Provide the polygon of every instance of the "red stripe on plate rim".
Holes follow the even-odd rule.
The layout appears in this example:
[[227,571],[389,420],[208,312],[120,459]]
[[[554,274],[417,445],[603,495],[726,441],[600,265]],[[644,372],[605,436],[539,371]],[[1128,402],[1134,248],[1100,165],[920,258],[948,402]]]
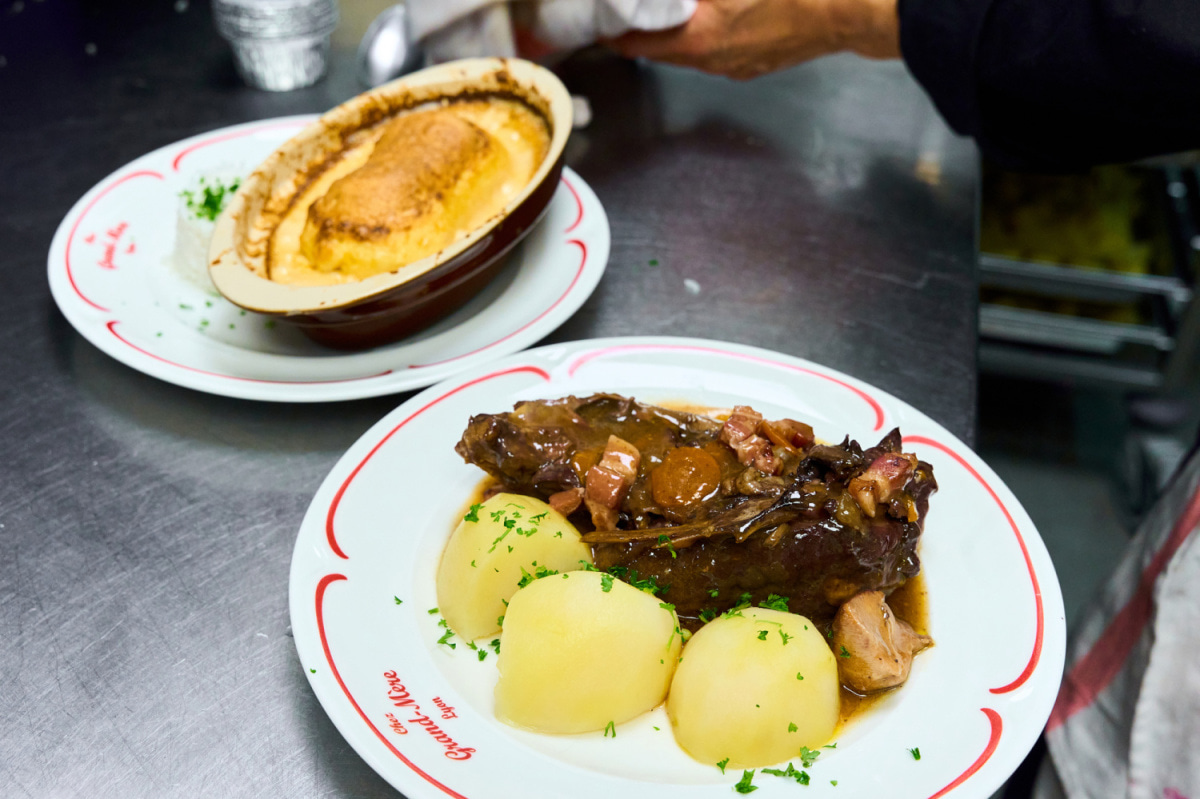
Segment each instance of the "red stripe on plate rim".
[[345,493],[364,467],[393,436],[418,416],[444,400],[466,389],[498,377],[518,373],[531,373],[539,376],[549,383],[551,376],[547,371],[539,367],[530,365],[522,365],[490,373],[461,384],[428,402],[401,421],[381,438],[353,469],[340,486],[331,502],[326,514],[326,538],[332,552],[342,559],[349,559],[338,543],[335,528],[335,516]]
[[922,436],[905,436],[903,440],[905,444],[915,444],[934,447],[951,456],[976,480],[980,483],[1000,509],[1018,542],[1030,580],[1035,601],[1036,615],[1036,627],[1034,644],[1030,658],[1022,672],[1009,684],[996,688],[989,689],[992,694],[1008,693],[1022,686],[1031,677],[1039,662],[1043,646],[1045,622],[1043,600],[1039,581],[1023,535],[1011,514],[996,492],[977,470],[958,453],[941,442]]
[[584,219],[584,205],[578,192],[569,180],[564,176],[560,179],[567,187],[575,201],[577,209],[576,219],[565,229],[564,233],[572,233]]
[[154,353],[131,342],[116,331],[116,326],[120,324],[120,320],[112,320],[106,323],[106,327],[118,341],[147,357],[176,368],[211,377],[242,382],[273,385],[331,385],[380,378],[391,374],[393,370],[387,370],[373,375],[331,380],[303,381],[285,381],[243,377],[212,372],[176,362]]
[[740,359],[786,369],[826,380],[849,390],[865,401],[875,413],[875,423],[873,430],[877,432],[882,429],[885,419],[885,414],[881,404],[865,391],[837,378],[815,370],[765,358],[716,348],[691,345],[653,344],[634,344],[609,347],[582,354],[568,368],[568,374],[572,376],[585,364],[600,357],[626,352],[649,351],[684,351],[718,355]]
[[319,636],[327,663],[339,686],[355,710],[380,741],[400,760],[422,778],[449,796],[459,799],[467,798],[445,785],[420,768],[395,747],[370,719],[352,695],[341,675],[333,658],[326,634],[323,613],[323,602],[325,591],[332,583],[349,579],[345,575],[333,573],[324,576],[318,583],[315,594],[315,610]]
[[83,220],[98,202],[112,190],[132,179],[140,177],[153,177],[163,181],[164,177],[161,173],[151,170],[139,170],[125,174],[115,179],[96,194],[87,204],[73,224],[67,238],[64,258],[66,274],[70,285],[78,297],[84,302],[99,311],[108,313],[109,309],[98,304],[83,294],[75,280],[71,259],[71,248],[77,231]]
[[197,150],[210,145],[273,129],[287,127],[303,127],[310,124],[311,120],[288,120],[290,121],[271,122],[236,131],[211,136],[194,143],[182,149],[172,161],[172,169],[178,172],[180,163],[184,157]]
[[[409,369],[428,368],[453,362],[471,356],[495,346],[519,334],[535,324],[545,317],[566,299],[574,289],[583,273],[587,262],[588,252],[586,244],[580,239],[568,239],[565,243],[577,245],[581,250],[582,258],[574,276],[565,291],[548,307],[532,320],[521,327],[490,343],[469,352],[440,361],[409,365]],[[569,190],[577,205],[577,218],[563,233],[571,233],[584,218],[584,208],[581,198],[568,179],[564,176],[561,181]]]
[[1002,734],[1003,726],[1002,719],[998,712],[989,708],[981,708],[982,712],[986,715],[990,723],[989,740],[984,750],[980,755],[966,770],[950,783],[929,797],[929,799],[938,799],[959,786],[976,773],[990,758],[996,749]]

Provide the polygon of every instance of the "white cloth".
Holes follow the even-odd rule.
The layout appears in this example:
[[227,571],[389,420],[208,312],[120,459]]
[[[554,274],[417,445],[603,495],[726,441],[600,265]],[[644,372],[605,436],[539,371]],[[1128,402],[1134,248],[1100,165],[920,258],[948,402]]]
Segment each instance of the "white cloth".
[[662,30],[684,24],[695,11],[697,0],[407,0],[411,25],[411,36],[425,51],[427,60],[432,63],[474,56],[514,56],[517,52],[512,28],[514,21],[526,28],[541,42],[559,50],[575,49],[605,38],[612,38],[632,30]]
[[1035,788],[1035,798],[1044,799],[1065,795],[1069,799],[1200,799],[1200,451],[1194,451],[1139,529],[1120,565],[1087,615],[1070,647],[1067,674],[1045,733],[1050,756]]

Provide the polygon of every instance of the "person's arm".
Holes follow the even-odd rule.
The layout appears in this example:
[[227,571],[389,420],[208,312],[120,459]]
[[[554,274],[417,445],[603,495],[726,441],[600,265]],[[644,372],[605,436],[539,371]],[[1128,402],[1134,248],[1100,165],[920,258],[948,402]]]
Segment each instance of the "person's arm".
[[1200,5],[1192,0],[899,0],[900,40],[906,63],[955,131],[974,136],[985,153],[1020,166],[1065,167],[1124,160],[1200,147]]
[[1195,0],[701,0],[691,22],[672,31],[624,36],[611,44],[621,52],[680,64],[743,79],[842,50],[873,57],[901,55],[950,125],[959,133],[973,136],[986,153],[1005,162],[1041,167],[1068,167],[1133,158],[1200,147],[1200,11]]
[[695,14],[685,25],[665,31],[629,33],[607,44],[629,57],[645,57],[740,79],[748,79],[824,55],[847,50],[872,58],[894,58],[900,55],[895,0],[700,0]]

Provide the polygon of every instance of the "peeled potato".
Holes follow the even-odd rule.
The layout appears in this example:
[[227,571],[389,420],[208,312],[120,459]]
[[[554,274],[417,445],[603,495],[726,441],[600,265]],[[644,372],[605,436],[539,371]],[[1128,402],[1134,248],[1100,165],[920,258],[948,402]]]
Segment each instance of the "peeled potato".
[[747,608],[740,615],[721,617],[708,624],[691,637],[672,683],[667,708],[678,744],[699,762],[716,763],[728,758],[727,768],[751,768],[779,763],[797,755],[802,747],[818,748],[831,738],[839,719],[839,687],[836,660],[818,629],[804,616],[761,608]]
[[506,614],[505,602],[515,593],[525,573],[536,574],[539,568],[562,571],[582,568],[580,562],[593,563],[590,548],[580,541],[580,534],[563,516],[538,499],[501,492],[493,496],[469,513],[454,531],[443,553],[437,576],[438,607],[450,628],[467,642],[500,630],[498,618]]
[[549,733],[575,733],[600,730],[623,722],[657,706],[665,699],[682,645],[676,614],[652,595],[606,575],[586,570],[542,578],[521,589],[512,597],[504,623],[498,667],[500,675],[495,691],[495,716],[513,726]]

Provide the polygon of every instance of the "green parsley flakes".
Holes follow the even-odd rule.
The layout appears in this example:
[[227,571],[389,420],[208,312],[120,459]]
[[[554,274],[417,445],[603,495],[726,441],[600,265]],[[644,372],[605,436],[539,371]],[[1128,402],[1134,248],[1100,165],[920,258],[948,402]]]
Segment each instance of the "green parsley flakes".
[[469,511],[464,517],[464,521],[471,522],[479,522],[478,512],[482,507],[482,503],[476,503],[471,505]]
[[207,182],[206,178],[200,177],[198,187],[195,191],[189,190],[181,191],[179,196],[184,200],[185,206],[193,218],[210,221],[215,221],[228,201],[240,186],[240,179],[234,179],[226,186],[219,180],[215,180],[211,183]]
[[716,763],[716,765],[724,775],[726,767],[731,759],[727,757]]
[[397,596],[394,596],[393,598],[396,605],[400,605],[404,602]]
[[909,748],[908,750],[914,760],[918,761],[921,760],[921,756],[920,752],[919,747]]
[[611,732],[611,737],[616,738],[615,722],[610,720],[606,726],[604,730],[604,737],[610,737]]
[[793,722],[788,724],[788,732],[793,733],[798,731],[797,725]]
[[741,794],[748,794],[758,789],[758,786],[752,785],[752,781],[755,774],[755,770],[745,770],[741,779],[734,787],[735,791]]
[[785,612],[789,612],[789,598],[774,594],[770,594],[766,601],[762,602],[759,606],[765,608]]
[[810,749],[806,746],[802,746],[798,756],[800,757],[803,767],[810,768],[820,756],[820,751]]
[[810,778],[807,772],[795,769],[794,764],[788,763],[786,770],[763,768],[762,773],[785,778],[793,778],[798,783],[802,785],[810,785]]
[[601,577],[601,588],[603,592],[611,592],[614,578],[609,574],[603,574]]
[[840,647],[839,657],[846,658],[851,658],[851,654],[844,645]]

